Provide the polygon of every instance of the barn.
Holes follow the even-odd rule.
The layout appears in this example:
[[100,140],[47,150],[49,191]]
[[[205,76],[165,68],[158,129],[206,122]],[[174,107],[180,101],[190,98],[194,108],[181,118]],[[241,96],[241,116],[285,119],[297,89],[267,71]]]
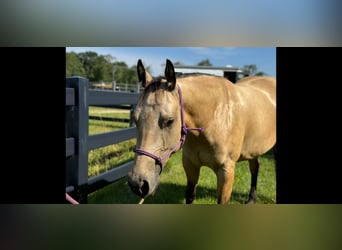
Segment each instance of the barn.
[[178,65],[174,65],[174,66],[176,73],[200,73],[211,74],[219,76],[222,76],[234,83],[238,81],[240,79],[246,76],[248,76],[248,72],[247,72],[243,69],[238,67],[234,67],[230,65],[224,66],[226,67],[205,66],[194,66]]

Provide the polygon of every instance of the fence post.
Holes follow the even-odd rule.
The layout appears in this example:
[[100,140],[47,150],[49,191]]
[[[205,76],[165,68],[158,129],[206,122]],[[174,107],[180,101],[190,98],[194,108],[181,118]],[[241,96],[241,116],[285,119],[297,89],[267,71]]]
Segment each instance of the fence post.
[[75,154],[72,156],[66,159],[66,186],[74,186],[74,190],[72,193],[73,197],[80,203],[87,203],[88,166],[88,115],[89,117],[88,108],[88,79],[81,77],[71,77],[66,79],[66,87],[73,88],[75,89],[75,106],[70,110],[66,112],[66,137],[73,137],[75,140]]

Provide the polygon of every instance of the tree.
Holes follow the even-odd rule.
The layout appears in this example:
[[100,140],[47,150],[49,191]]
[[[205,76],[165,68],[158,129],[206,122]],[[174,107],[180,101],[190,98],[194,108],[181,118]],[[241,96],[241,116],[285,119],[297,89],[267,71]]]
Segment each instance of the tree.
[[94,66],[94,63],[98,55],[96,52],[91,51],[88,51],[84,52],[78,53],[78,57],[81,62],[82,63],[85,70],[86,76],[90,81],[93,81],[94,79],[93,72],[92,70]]
[[209,59],[204,59],[206,60],[203,60],[198,63],[197,62],[197,66],[212,66],[212,64]]
[[137,74],[136,70],[136,66],[134,65],[130,67],[127,71],[127,79],[128,83],[129,83],[133,84],[138,82]]
[[[137,83],[136,65],[129,67],[124,61],[114,62],[115,57],[111,55],[99,55],[95,52],[91,51],[87,51],[76,54],[75,52],[66,53],[66,76],[78,75],[89,79],[89,81],[98,82],[102,81],[107,82],[111,82],[114,80],[119,83]],[[150,70],[150,66],[146,66],[146,70]]]
[[260,71],[256,73],[255,76],[263,76],[268,75],[264,72]]
[[179,61],[177,61],[172,64],[174,65],[183,65],[183,63]]
[[85,70],[85,77],[89,79],[89,81],[93,81],[98,82],[102,81],[107,82],[111,82],[112,80],[112,75],[113,65],[112,61],[114,60],[114,57],[110,55],[99,55],[95,52],[91,51],[85,51],[87,52],[82,52],[78,54],[77,55]]
[[101,81],[108,82],[112,81],[112,75],[111,73],[112,65],[108,60],[106,57],[107,56],[100,55],[94,60],[94,64],[91,71],[92,71],[93,81],[99,82]]
[[[113,64],[115,77],[115,81],[118,83],[123,83],[134,84],[138,82],[136,71],[136,65],[134,65],[130,67],[124,62],[117,62]],[[146,68],[147,72],[149,69],[147,66]]]
[[244,65],[243,69],[251,76],[262,76],[267,74],[261,71],[257,71],[257,66],[255,64],[251,64],[249,65]]
[[255,64],[252,64],[248,65],[244,65],[244,70],[251,76],[255,74],[257,69],[256,65]]
[[77,55],[75,52],[69,52],[71,53],[66,53],[66,77],[75,76],[81,76],[86,77],[86,74],[82,64]]
[[116,58],[109,54],[105,55],[104,56],[104,57],[106,60],[107,61],[110,63],[113,63],[114,60],[116,60]]
[[122,83],[126,83],[126,70],[128,67],[126,63],[122,61],[118,62],[113,63],[113,71],[114,77],[115,82]]

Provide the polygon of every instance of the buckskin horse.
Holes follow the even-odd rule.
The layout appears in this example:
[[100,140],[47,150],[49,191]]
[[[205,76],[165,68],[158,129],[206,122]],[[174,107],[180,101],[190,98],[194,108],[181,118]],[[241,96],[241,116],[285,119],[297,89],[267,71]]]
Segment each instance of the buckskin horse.
[[182,160],[187,179],[187,185],[185,193],[186,203],[190,204],[194,202],[201,166],[208,166],[214,171],[217,177],[217,200],[219,204],[228,203],[231,196],[236,162],[248,159],[251,176],[251,183],[249,196],[246,203],[255,203],[257,198],[256,190],[259,165],[258,157],[272,148],[276,142],[276,79],[272,77],[258,76],[245,77],[234,84],[224,77],[195,73],[179,75],[175,73],[174,66],[170,60],[166,59],[165,77],[154,78],[147,72],[139,58],[137,65],[137,71],[138,79],[144,88],[133,115],[137,130],[137,143],[135,150],[134,166],[128,174],[128,184],[133,192],[144,199],[155,192],[159,183],[159,177],[163,168],[171,155],[182,147],[183,151]]

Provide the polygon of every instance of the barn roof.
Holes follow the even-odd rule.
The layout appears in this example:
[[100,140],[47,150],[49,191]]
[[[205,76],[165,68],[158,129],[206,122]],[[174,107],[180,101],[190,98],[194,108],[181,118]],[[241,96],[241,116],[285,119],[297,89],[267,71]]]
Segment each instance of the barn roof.
[[224,67],[210,66],[197,66],[179,65],[174,65],[175,71],[178,72],[186,73],[190,73],[194,72],[211,74],[218,75],[223,75],[224,72],[229,72],[244,73],[244,69],[237,67],[228,66]]

